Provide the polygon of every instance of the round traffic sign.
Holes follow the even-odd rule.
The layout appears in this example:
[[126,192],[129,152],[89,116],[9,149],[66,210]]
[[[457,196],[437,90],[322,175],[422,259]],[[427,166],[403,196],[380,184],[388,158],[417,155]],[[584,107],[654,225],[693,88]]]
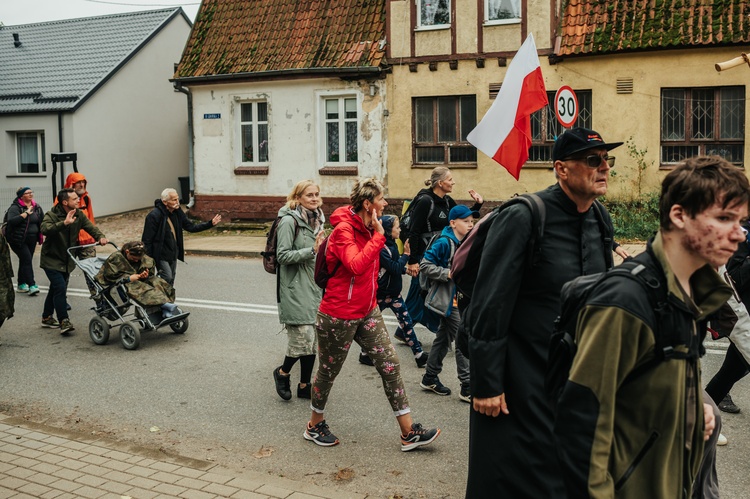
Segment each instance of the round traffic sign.
[[573,89],[568,86],[562,86],[557,90],[555,97],[555,106],[556,116],[558,120],[563,127],[570,127],[574,124],[578,117],[579,109],[577,97]]

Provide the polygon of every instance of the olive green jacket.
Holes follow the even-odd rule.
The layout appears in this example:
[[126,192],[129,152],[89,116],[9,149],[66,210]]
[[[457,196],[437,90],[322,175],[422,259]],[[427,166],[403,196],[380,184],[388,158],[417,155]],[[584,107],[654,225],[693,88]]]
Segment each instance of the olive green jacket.
[[650,301],[642,285],[631,279],[609,279],[587,303],[578,318],[577,336],[578,350],[559,404],[554,429],[569,497],[642,499],[647,498],[688,499],[703,455],[703,432],[704,422],[698,346],[702,338],[698,333],[697,323],[719,308],[731,294],[731,289],[708,264],[695,272],[690,279],[690,298],[686,298],[666,258],[660,232],[650,246],[652,254],[651,263],[662,268],[667,285],[669,309],[669,321],[657,323],[681,339],[674,344],[674,352],[696,352],[694,359],[667,359],[633,377],[629,375],[653,359],[655,352],[655,332],[649,324],[657,324]]
[[120,280],[127,279],[133,274],[139,274],[147,269],[149,278],[126,283],[125,285],[129,297],[144,306],[158,306],[168,302],[173,304],[175,296],[174,288],[163,279],[155,275],[155,261],[145,254],[138,265],[130,262],[122,252],[118,251],[111,254],[103,264],[95,279],[104,286],[116,283]]
[[55,270],[60,272],[69,273],[75,269],[75,264],[67,253],[68,248],[79,245],[78,236],[80,230],[84,230],[97,241],[106,237],[97,227],[92,224],[83,211],[76,210],[75,220],[69,225],[65,226],[66,213],[61,204],[57,204],[45,214],[41,226],[42,235],[46,236],[41,249],[40,264],[41,269]]
[[279,321],[284,324],[301,325],[315,323],[317,312],[322,296],[322,289],[314,282],[315,255],[312,251],[315,243],[315,235],[313,230],[298,212],[285,206],[280,209],[278,216],[282,217],[277,228],[277,260],[279,264],[278,271]]
[[13,317],[14,311],[15,293],[12,278],[14,275],[11,261],[10,250],[4,235],[0,234],[0,322]]

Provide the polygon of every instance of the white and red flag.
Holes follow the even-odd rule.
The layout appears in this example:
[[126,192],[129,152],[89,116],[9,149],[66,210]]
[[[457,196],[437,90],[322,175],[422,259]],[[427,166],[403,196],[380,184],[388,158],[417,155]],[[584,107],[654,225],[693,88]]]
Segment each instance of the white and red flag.
[[512,60],[496,99],[480,122],[467,136],[468,141],[481,151],[508,170],[511,175],[518,180],[521,168],[528,158],[528,152],[532,142],[531,134],[530,115],[548,104],[547,96],[536,47],[533,37],[530,33]]

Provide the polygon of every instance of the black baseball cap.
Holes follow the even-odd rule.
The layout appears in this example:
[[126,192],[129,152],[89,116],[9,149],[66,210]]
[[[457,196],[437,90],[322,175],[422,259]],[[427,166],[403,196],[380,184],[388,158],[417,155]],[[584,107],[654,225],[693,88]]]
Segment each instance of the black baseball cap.
[[620,146],[623,142],[606,143],[596,131],[580,127],[570,129],[559,135],[554,145],[552,159],[554,161],[560,160],[590,149],[603,148],[608,151]]

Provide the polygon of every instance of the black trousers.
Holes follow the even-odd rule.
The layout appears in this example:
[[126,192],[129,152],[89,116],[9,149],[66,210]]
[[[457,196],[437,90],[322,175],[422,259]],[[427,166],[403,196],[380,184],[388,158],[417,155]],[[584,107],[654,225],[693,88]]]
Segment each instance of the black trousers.
[[19,263],[17,277],[18,284],[26,284],[29,286],[35,285],[33,266],[33,257],[38,240],[35,237],[32,241],[27,238],[25,242],[17,244],[11,244],[10,246],[13,251],[19,258]]
[[734,384],[746,375],[750,367],[747,362],[737,348],[731,341],[724,360],[721,367],[708,384],[706,390],[715,403],[719,404],[730,391]]

